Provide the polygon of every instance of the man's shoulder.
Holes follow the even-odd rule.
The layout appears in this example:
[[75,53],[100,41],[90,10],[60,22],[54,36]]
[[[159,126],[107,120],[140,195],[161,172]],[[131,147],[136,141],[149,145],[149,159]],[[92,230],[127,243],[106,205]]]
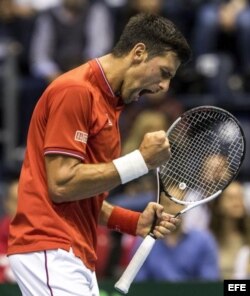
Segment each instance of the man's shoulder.
[[58,91],[72,88],[76,88],[83,91],[87,91],[91,92],[92,88],[91,77],[92,77],[92,73],[90,65],[86,63],[65,73],[61,75],[52,82],[47,89],[49,92],[54,91],[58,92]]

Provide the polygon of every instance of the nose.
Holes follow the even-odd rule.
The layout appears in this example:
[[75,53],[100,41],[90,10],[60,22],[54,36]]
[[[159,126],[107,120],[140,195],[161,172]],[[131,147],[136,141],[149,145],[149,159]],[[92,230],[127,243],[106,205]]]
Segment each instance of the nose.
[[168,79],[164,79],[166,80],[162,80],[159,84],[160,89],[165,92],[168,91],[170,84],[170,80]]

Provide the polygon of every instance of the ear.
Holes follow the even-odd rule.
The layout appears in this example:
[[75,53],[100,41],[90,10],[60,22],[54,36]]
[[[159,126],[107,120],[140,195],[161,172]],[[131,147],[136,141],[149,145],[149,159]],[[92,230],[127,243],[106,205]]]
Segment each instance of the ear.
[[134,47],[132,51],[133,55],[133,62],[137,64],[140,63],[146,59],[148,55],[147,52],[146,47],[144,43],[137,43]]

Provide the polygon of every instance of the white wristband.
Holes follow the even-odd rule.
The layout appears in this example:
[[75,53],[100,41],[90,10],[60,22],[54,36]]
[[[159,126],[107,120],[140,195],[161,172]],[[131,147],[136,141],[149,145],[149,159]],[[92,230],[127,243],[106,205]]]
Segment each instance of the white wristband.
[[121,179],[121,183],[124,184],[143,175],[148,173],[148,168],[139,150],[136,150],[124,156],[117,159],[113,160],[113,162],[119,174]]

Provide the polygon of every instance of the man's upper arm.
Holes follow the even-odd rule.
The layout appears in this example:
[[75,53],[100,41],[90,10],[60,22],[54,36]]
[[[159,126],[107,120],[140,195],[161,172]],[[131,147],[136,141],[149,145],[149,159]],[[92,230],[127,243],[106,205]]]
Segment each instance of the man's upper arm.
[[74,177],[74,168],[82,162],[79,159],[62,155],[55,154],[52,154],[45,156],[45,162],[47,179],[48,189],[51,197],[54,202],[58,196],[63,193],[62,188],[68,184]]

